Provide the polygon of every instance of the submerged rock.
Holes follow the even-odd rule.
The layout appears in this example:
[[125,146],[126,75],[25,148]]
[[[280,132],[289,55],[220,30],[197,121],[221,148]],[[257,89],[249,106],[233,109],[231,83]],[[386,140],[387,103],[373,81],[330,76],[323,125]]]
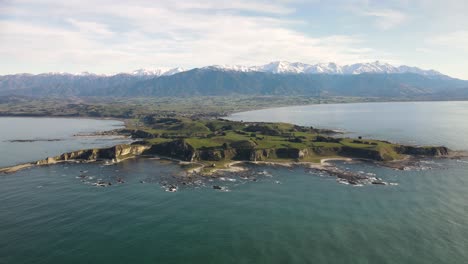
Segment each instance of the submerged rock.
[[178,187],[174,185],[170,185],[167,189],[166,187],[166,191],[169,192],[176,192],[178,191]]
[[381,181],[372,181],[371,183],[375,185],[387,185],[387,182]]

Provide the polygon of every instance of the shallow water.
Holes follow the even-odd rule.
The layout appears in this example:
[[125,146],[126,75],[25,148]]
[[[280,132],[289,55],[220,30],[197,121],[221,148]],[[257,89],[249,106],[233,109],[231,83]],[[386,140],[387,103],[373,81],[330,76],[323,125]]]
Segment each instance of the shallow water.
[[[174,163],[148,159],[135,159],[109,166],[98,164],[66,164],[28,169],[14,174],[0,177],[0,263],[422,263],[468,263],[468,228],[465,223],[468,218],[468,160],[427,160],[422,170],[397,171],[364,163],[336,163],[342,169],[375,174],[387,181],[398,183],[398,186],[371,186],[355,187],[337,183],[335,178],[308,171],[303,168],[265,167],[249,167],[250,174],[229,174],[222,179],[206,179],[195,184],[183,185],[179,182],[181,171]],[[169,193],[162,184],[175,182],[179,185],[179,192]],[[112,182],[108,187],[93,186],[97,181]],[[214,185],[223,186],[226,191],[212,189]],[[404,138],[402,133],[388,134]],[[408,134],[408,141],[418,137]],[[437,134],[434,129],[427,132]],[[464,134],[460,129],[459,138]]]

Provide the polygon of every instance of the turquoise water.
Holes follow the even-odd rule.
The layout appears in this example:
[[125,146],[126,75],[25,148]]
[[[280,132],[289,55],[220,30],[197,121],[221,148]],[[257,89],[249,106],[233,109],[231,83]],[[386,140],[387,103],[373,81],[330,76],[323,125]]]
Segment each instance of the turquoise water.
[[[112,120],[77,119],[61,118],[22,118],[0,117],[0,149],[2,153],[0,155],[0,167],[9,166],[21,163],[34,161],[48,157],[58,155],[62,153],[81,149],[112,146],[119,143],[128,142],[128,140],[117,139],[114,137],[81,137],[73,135],[86,134],[101,131],[107,131],[123,127],[123,122]],[[13,140],[39,140],[32,142],[10,142]],[[46,141],[48,140],[57,140],[55,141]]]
[[[263,167],[249,167],[250,174],[229,174],[223,179],[206,179],[198,184],[184,185],[179,181],[181,171],[175,164],[151,159],[137,159],[110,166],[95,164],[63,164],[25,170],[12,175],[0,176],[0,263],[348,263],[468,263],[468,227],[465,222],[468,217],[468,160],[425,160],[426,170],[397,171],[364,163],[336,163],[344,169],[373,173],[387,181],[396,182],[399,186],[374,186],[354,187],[338,184],[334,178],[299,168]],[[179,192],[166,192],[162,183],[179,183]],[[97,187],[92,184],[100,180],[113,183],[108,187]],[[229,191],[213,190],[212,185],[225,186]],[[439,137],[436,130],[427,130],[435,138]],[[432,109],[440,106],[435,103],[426,105]],[[459,138],[464,136],[464,130],[458,130]],[[409,142],[416,136],[408,135]],[[462,115],[456,122],[463,122]]]

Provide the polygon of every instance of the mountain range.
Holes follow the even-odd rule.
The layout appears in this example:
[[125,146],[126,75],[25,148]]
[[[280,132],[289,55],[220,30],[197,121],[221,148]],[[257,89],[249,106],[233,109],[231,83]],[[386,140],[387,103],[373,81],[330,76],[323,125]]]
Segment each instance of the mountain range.
[[432,70],[424,70],[416,67],[402,66],[395,66],[377,61],[372,63],[361,63],[341,66],[335,63],[308,64],[302,63],[274,62],[260,66],[225,66],[217,65],[187,70],[180,68],[163,68],[148,70],[142,69],[127,73],[122,73],[110,75],[101,75],[89,73],[72,74],[68,73],[18,74],[0,76],[0,96],[13,95],[33,96],[37,97],[48,96],[124,96],[128,97],[151,96],[203,96],[256,95],[293,95],[316,96],[345,96],[420,99],[442,100],[451,99],[468,99],[468,81],[456,79]]
[[[309,64],[298,62],[291,63],[284,61],[276,61],[264,65],[256,66],[232,65],[213,65],[200,68],[201,69],[206,69],[226,71],[249,72],[261,72],[279,74],[333,74],[342,75],[368,73],[414,73],[427,76],[436,76],[440,77],[444,75],[434,70],[424,70],[416,67],[404,66],[395,66],[390,64],[377,61],[370,63],[359,63],[347,65],[340,65],[332,62],[326,63]],[[60,72],[44,73],[44,75],[62,75],[85,76],[95,75],[98,76],[107,76],[107,77],[124,74],[145,77],[153,77],[168,76],[191,70],[180,67],[173,68],[162,67],[150,69],[140,69],[125,73],[125,72],[113,74],[94,74],[89,72],[73,73]]]
[[209,66],[205,68],[208,68],[229,71],[252,72],[263,72],[279,74],[323,74],[346,75],[369,73],[385,73],[389,74],[398,73],[414,73],[429,76],[444,76],[441,73],[433,70],[423,70],[417,67],[401,66],[396,66],[386,63],[382,63],[378,61],[370,63],[360,63],[342,66],[332,62],[328,63],[308,64],[298,62],[292,63],[281,61],[277,61],[261,66],[248,66],[236,65],[238,66],[220,65]]

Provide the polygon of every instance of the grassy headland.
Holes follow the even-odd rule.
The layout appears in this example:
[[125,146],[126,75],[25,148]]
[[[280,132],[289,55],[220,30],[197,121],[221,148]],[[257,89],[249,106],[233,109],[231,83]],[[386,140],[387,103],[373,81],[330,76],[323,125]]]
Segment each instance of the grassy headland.
[[403,159],[407,155],[418,155],[435,156],[448,154],[448,149],[441,147],[418,147],[406,146],[378,140],[332,137],[333,131],[282,123],[239,122],[220,119],[162,118],[147,117],[144,121],[144,127],[134,127],[131,133],[135,137],[144,139],[136,144],[150,146],[145,153],[166,156],[181,160],[202,163],[207,168],[217,168],[233,161],[300,162],[312,162],[316,163],[325,158],[358,158],[384,162]]
[[[113,148],[81,150],[68,153],[38,161],[35,165],[45,165],[68,161],[84,161],[111,160],[115,162],[138,156],[160,156],[180,161],[184,168],[191,171],[195,169],[203,174],[218,170],[229,168],[231,164],[239,162],[248,162],[284,164],[303,163],[318,164],[325,159],[347,158],[372,160],[384,163],[403,159],[410,156],[443,156],[448,155],[449,151],[446,147],[418,147],[401,145],[379,140],[365,139],[356,139],[336,137],[336,133],[332,131],[284,123],[243,122],[231,121],[223,119],[205,119],[182,117],[160,117],[154,115],[143,118],[137,122],[128,122],[127,128],[109,132],[115,134],[126,135],[138,140],[130,145],[118,145]],[[10,172],[24,168],[24,164],[18,167],[2,169],[0,172]]]
[[[155,98],[109,99],[77,98],[57,101],[57,99],[39,99],[29,100],[16,97],[17,103],[12,98],[0,104],[0,115],[15,116],[49,116],[118,118],[126,121],[127,129],[111,132],[117,134],[124,134],[138,140],[130,146],[121,145],[112,148],[84,150],[69,153],[39,161],[35,164],[41,165],[72,160],[84,161],[107,160],[119,161],[126,158],[143,155],[157,155],[191,163],[190,168],[196,164],[205,172],[224,168],[234,162],[243,161],[285,163],[320,163],[321,160],[331,158],[355,158],[386,162],[400,160],[408,156],[439,156],[448,154],[448,149],[443,147],[417,147],[401,145],[379,140],[342,138],[335,136],[333,131],[282,123],[240,122],[225,120],[218,117],[233,112],[277,106],[318,103],[318,98],[274,97],[205,97],[201,98]],[[330,98],[325,102],[332,103],[354,102],[354,98]]]

